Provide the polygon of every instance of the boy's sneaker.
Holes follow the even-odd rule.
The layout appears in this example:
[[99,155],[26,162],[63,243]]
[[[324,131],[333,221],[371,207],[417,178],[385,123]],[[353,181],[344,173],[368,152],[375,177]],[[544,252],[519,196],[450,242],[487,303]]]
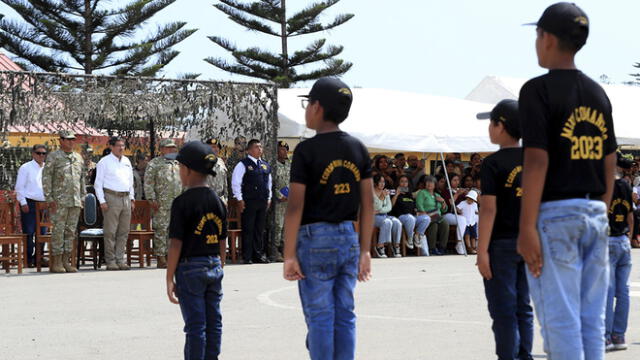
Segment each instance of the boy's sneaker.
[[613,348],[613,350],[626,350],[628,347],[626,343],[625,342],[624,336],[620,336],[612,335],[611,337],[611,341]]
[[393,249],[393,256],[397,258],[402,257],[400,249],[398,246],[394,246]]
[[377,256],[380,258],[387,258],[386,254],[385,253],[385,248],[383,247],[377,247],[375,248]]
[[610,339],[606,339],[605,344],[605,351],[608,352],[609,352],[614,350],[614,346],[611,340]]

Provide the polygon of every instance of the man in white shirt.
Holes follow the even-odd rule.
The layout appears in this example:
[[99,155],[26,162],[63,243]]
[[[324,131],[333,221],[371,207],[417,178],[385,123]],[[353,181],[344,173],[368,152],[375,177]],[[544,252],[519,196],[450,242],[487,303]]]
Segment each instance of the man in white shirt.
[[128,270],[129,266],[124,261],[125,249],[130,228],[131,214],[134,207],[135,198],[132,166],[129,160],[124,154],[125,144],[123,138],[113,137],[108,141],[112,152],[100,160],[96,167],[97,172],[94,187],[103,215],[103,223],[105,254],[105,258],[107,265],[107,270]]
[[264,251],[264,232],[267,210],[270,206],[272,194],[272,184],[271,167],[265,160],[261,159],[264,150],[258,139],[251,139],[247,146],[248,156],[242,160],[235,166],[232,177],[232,189],[234,198],[238,201],[239,210],[241,214],[242,234],[242,251],[245,264],[250,264],[254,262],[269,263]]
[[35,206],[36,202],[45,200],[42,184],[42,172],[44,167],[47,151],[45,145],[38,144],[33,146],[32,151],[32,160],[24,164],[19,168],[15,188],[17,199],[21,207],[21,220],[23,233],[27,234],[27,261],[29,267],[33,267],[35,262],[34,251],[34,236],[36,229],[36,217]]

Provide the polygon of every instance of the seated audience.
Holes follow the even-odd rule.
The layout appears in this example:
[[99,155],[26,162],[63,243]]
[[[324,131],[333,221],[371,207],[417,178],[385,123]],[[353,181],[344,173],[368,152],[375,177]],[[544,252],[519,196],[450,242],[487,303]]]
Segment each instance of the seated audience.
[[385,179],[379,174],[373,175],[374,187],[374,211],[375,217],[374,222],[374,226],[379,228],[378,242],[375,247],[378,257],[386,258],[385,249],[385,245],[393,243],[392,249],[394,257],[401,257],[399,245],[402,234],[402,224],[399,219],[389,215],[389,213],[392,209],[392,205],[389,193],[389,190],[385,189]]
[[425,256],[428,252],[428,247],[425,232],[431,220],[429,216],[425,214],[421,215],[416,215],[416,204],[410,188],[408,176],[402,175],[399,179],[399,186],[396,190],[396,194],[391,199],[393,206],[391,214],[399,219],[403,226],[407,237],[407,247],[413,249],[414,245],[419,248],[423,247],[427,250],[422,252]]
[[449,235],[449,224],[442,215],[447,209],[447,204],[440,194],[436,192],[436,179],[429,175],[425,180],[425,189],[418,191],[416,199],[417,215],[430,215],[431,222],[427,229],[427,238],[429,245],[430,254],[437,255],[444,255],[446,252],[446,247]]

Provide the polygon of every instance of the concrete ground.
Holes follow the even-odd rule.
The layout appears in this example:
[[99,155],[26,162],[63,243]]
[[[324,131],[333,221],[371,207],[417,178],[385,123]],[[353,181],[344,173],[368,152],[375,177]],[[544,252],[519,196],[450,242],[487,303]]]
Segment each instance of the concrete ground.
[[[179,306],[168,303],[165,293],[164,271],[153,269],[137,269],[126,272],[95,271],[83,268],[78,274],[56,274],[28,272],[20,276],[0,274],[0,359],[18,360],[23,359],[137,359],[181,359],[184,340]],[[493,338],[481,280],[476,270],[474,257],[446,256],[425,258],[381,259],[373,261],[374,281],[359,285],[356,292],[358,320],[358,359],[495,359]],[[304,359],[308,356],[304,345],[305,327],[295,285],[281,278],[282,264],[264,265],[228,265],[225,269],[223,309],[223,359]],[[640,359],[640,270],[637,265],[632,272],[632,300],[627,339],[629,350],[607,354],[607,359]],[[536,358],[544,358],[539,331],[537,327],[534,351]],[[634,264],[640,264],[640,250],[633,250]]]

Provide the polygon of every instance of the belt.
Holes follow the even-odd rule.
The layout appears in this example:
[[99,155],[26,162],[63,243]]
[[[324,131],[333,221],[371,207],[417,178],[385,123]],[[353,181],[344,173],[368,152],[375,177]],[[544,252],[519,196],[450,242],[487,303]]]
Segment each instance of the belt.
[[579,199],[598,200],[602,200],[602,194],[594,195],[590,194],[592,193],[575,193],[571,194],[554,194],[542,197],[542,202],[552,201],[556,201],[574,199]]
[[126,197],[124,196],[129,196],[129,192],[128,191],[124,192],[119,192],[104,188],[104,190],[103,188],[104,193],[110,194],[115,196]]

